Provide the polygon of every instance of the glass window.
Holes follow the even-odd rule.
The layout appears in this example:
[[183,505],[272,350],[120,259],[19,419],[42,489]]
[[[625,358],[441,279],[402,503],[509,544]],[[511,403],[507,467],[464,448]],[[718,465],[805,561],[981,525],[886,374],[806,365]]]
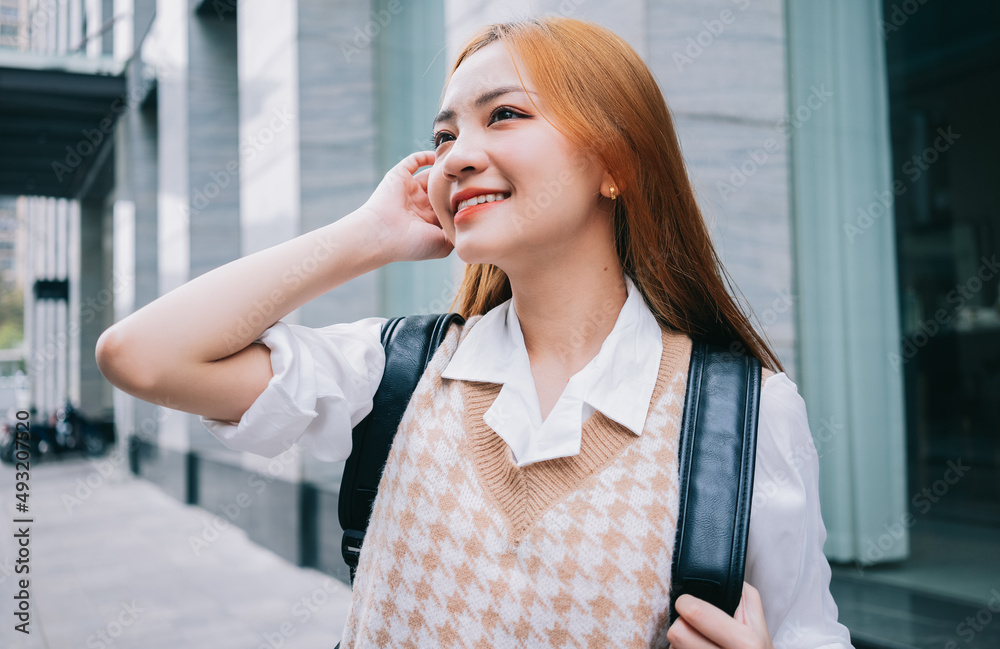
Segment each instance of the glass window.
[[890,103],[902,334],[900,355],[896,362],[904,376],[906,390],[910,492],[915,516],[1000,526],[1000,302],[998,298],[1000,237],[1000,186],[995,182],[996,152],[1000,146],[1000,47],[1000,11],[994,2],[928,3],[914,15],[885,13]]

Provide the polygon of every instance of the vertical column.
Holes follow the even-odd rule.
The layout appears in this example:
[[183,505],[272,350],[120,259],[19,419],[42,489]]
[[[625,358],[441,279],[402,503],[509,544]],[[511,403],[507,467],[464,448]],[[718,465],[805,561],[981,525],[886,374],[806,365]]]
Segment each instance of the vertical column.
[[[76,368],[70,372],[76,375],[78,398],[72,399],[86,418],[97,420],[103,419],[111,406],[110,387],[97,368],[94,353],[98,335],[113,323],[116,301],[122,297],[115,294],[110,271],[113,254],[111,238],[104,235],[112,230],[106,216],[110,206],[103,195],[83,199],[79,204],[79,244],[85,254],[81,255],[70,276],[72,314],[70,319],[75,341],[70,347],[78,358],[73,364]],[[79,297],[73,298],[74,286]]]
[[[56,394],[57,374],[56,366],[58,354],[56,334],[57,323],[55,303],[52,299],[41,300],[40,308],[43,313],[41,339],[43,343],[43,360],[41,372],[42,387],[42,414],[47,417],[56,410],[58,399]],[[43,267],[46,280],[56,278],[57,265],[56,260],[57,216],[58,204],[63,199],[47,198],[45,213],[46,226],[45,230]]]
[[[102,24],[102,0],[82,0],[84,3],[84,10],[86,17],[86,31],[85,36],[95,33],[99,30]],[[95,57],[100,56],[102,39],[98,37],[90,39],[86,42],[85,50],[88,57]]]
[[[238,6],[238,72],[239,88],[240,184],[242,255],[248,255],[295,237],[305,231],[302,219],[300,157],[300,67],[311,64],[299,52],[299,2],[273,3],[262,0],[248,0]],[[283,486],[288,481],[297,481],[301,475],[301,463],[296,449],[291,449],[270,466],[279,468]],[[241,460],[243,467],[258,472],[268,472],[268,459],[244,453]],[[279,551],[284,556],[296,555],[295,540],[289,539]],[[287,322],[300,322],[300,309],[282,319]],[[268,494],[269,499],[280,499],[285,489],[277,489]],[[285,501],[284,514],[292,517],[296,512],[289,502]],[[312,65],[327,65],[329,61],[319,60]],[[246,524],[254,525],[252,512]],[[289,520],[288,525],[297,525],[297,521]]]
[[[81,330],[83,326],[81,316],[81,300],[82,294],[80,282],[82,262],[81,204],[77,201],[70,201],[69,206],[67,237],[67,274],[69,281],[67,307],[67,316],[69,324],[67,341],[69,356],[68,361],[67,394],[70,401],[83,407],[87,404],[82,399],[81,391],[83,380],[81,374]],[[93,370],[97,370],[94,354],[90,353]],[[100,330],[94,336],[95,346]],[[99,379],[101,373],[97,372]]]
[[[120,27],[121,22],[116,22],[113,27],[106,30],[96,39],[100,41],[100,51],[102,55],[111,56],[114,54],[114,39],[115,33]],[[95,26],[95,31],[101,29],[105,23],[114,19],[120,19],[123,17],[115,13],[115,0],[101,0],[101,6],[102,22]]]
[[[898,350],[899,331],[893,219],[877,219],[862,236],[852,237],[845,227],[863,207],[889,192],[892,184],[883,39],[880,30],[881,4],[876,0],[862,0],[846,3],[817,3],[789,0],[788,9],[790,104],[809,106],[819,87],[827,105],[799,123],[792,137],[793,209],[796,228],[796,265],[799,281],[800,388],[814,418],[825,411],[844,431],[820,460],[823,509],[829,535],[826,551],[829,557],[845,561],[864,557],[866,541],[878,538],[907,512],[902,387],[900,374],[892,369],[888,355]],[[906,528],[890,549],[881,548],[883,560],[899,560],[909,554]]]
[[[448,62],[443,50],[447,42],[443,1],[424,3],[420,7],[395,0],[378,0],[368,20],[355,30],[353,48],[369,41],[376,54],[375,69],[378,128],[376,133],[378,148],[378,181],[395,164],[414,151],[432,149],[429,139],[432,120],[437,111]],[[458,255],[448,258],[415,262],[398,262],[389,265],[382,270],[381,314],[389,316],[446,311],[459,287],[461,277],[453,275],[453,267]],[[351,50],[344,50],[343,58],[358,56]],[[459,268],[465,269],[459,259]]]
[[[188,117],[190,274],[192,278],[241,257],[239,120],[237,19],[233,13],[216,11],[212,3],[192,2],[188,46]],[[238,456],[209,434],[196,415],[188,418],[190,446],[196,453],[207,450]]]
[[23,282],[24,298],[24,346],[26,357],[26,363],[28,390],[31,400],[31,404],[37,407],[35,386],[35,374],[33,367],[35,360],[35,352],[38,338],[36,333],[37,321],[37,303],[34,298],[33,286],[37,276],[36,267],[38,251],[35,243],[37,235],[38,219],[37,209],[38,199],[30,198],[24,198],[22,203],[24,212],[25,246],[24,245],[25,256]]
[[[157,277],[156,188],[157,184],[156,113],[155,101],[149,101],[149,92],[155,81],[155,71],[145,65],[135,37],[144,38],[156,0],[115,0],[115,15],[119,16],[114,29],[114,57],[120,59],[130,59],[125,71],[126,87],[126,109],[119,119],[115,133],[114,168],[114,202],[111,207],[112,233],[110,283],[103,289],[111,292],[111,303],[101,308],[108,312],[107,323],[119,321],[156,297]],[[145,433],[145,439],[152,439],[156,428],[148,425],[140,431],[137,410],[152,410],[153,406],[100,381],[101,391],[95,397],[102,410],[111,405],[119,450],[124,454],[130,436]],[[92,305],[84,305],[81,315],[84,329],[88,319],[95,320],[91,311],[103,303],[96,299]],[[134,29],[134,21],[139,21],[139,27]]]
[[[156,299],[159,295],[158,206],[159,171],[158,164],[158,109],[156,95],[149,94],[156,84],[156,68],[147,63],[141,46],[155,14],[156,0],[132,0],[132,14],[130,32],[131,41],[122,45],[120,53],[136,51],[126,72],[129,106],[118,126],[116,140],[117,149],[116,184],[120,198],[129,205],[121,217],[128,222],[127,213],[131,212],[132,235],[128,237],[133,253],[128,260],[115,257],[116,320]],[[135,434],[146,440],[155,440],[159,420],[157,415],[168,411],[115,390],[115,419],[120,443],[126,442],[128,436]],[[120,36],[116,31],[116,58],[119,54],[117,42]],[[116,222],[116,250],[118,250],[118,227]],[[120,309],[118,294],[122,294]],[[131,300],[131,308],[125,306]]]
[[[113,223],[113,258],[112,262],[113,312],[113,321],[121,320],[136,310],[136,250],[138,243],[136,233],[136,203],[128,199],[134,190],[119,171],[118,195],[114,204]],[[138,400],[113,387],[112,397],[119,448],[123,450],[131,435],[136,434],[135,407]],[[119,135],[116,143],[119,155],[129,148],[129,136],[126,121],[119,126]],[[125,165],[118,164],[115,169],[121,169]],[[135,163],[149,162],[138,159]],[[128,120],[128,114],[121,119]]]
[[239,109],[237,81],[237,19],[231,14],[206,12],[191,14],[188,47],[188,184],[190,191],[190,279],[240,257]]
[[[125,61],[130,59],[135,49],[135,29],[136,11],[142,12],[145,8],[141,5],[151,4],[150,0],[113,0],[113,14],[116,18],[113,34],[113,55],[115,59]],[[140,35],[143,33],[141,29],[145,26],[144,22],[140,27]],[[140,14],[139,19],[145,19]]]
[[74,49],[79,48],[83,43],[88,33],[83,28],[84,24],[83,19],[85,8],[82,0],[76,0],[68,5],[69,14],[68,18],[69,22],[69,48]]
[[[158,149],[158,218],[157,225],[159,294],[163,295],[190,279],[189,169],[188,88],[187,84],[189,12],[187,3],[173,0],[157,0],[155,51],[158,68],[158,110],[160,135]],[[189,445],[186,415],[177,411],[170,411],[158,424],[158,446],[183,453],[187,451]]]
[[[357,52],[345,54],[342,44],[352,42],[355,28],[371,20],[371,3],[345,0],[299,0],[297,4],[298,42],[297,92],[299,99],[297,134],[301,221],[301,232],[307,232],[336,220],[361,206],[370,195],[378,180],[375,161],[377,157],[375,52],[373,46],[359,48]],[[378,270],[358,278],[301,307],[301,322],[311,327],[364,318],[378,313]]]
[[56,42],[54,51],[60,53],[66,52],[69,47],[69,6],[67,2],[63,2],[58,5],[57,11],[56,30]]
[[239,89],[240,191],[242,239],[242,255],[248,255],[294,237],[301,233],[301,213],[299,200],[298,119],[298,103],[297,2],[272,3],[261,0],[248,0],[238,5],[238,77]]
[[[66,298],[53,301],[54,315],[53,337],[55,342],[55,353],[56,357],[53,369],[55,382],[54,395],[57,408],[63,406],[68,395],[68,384],[70,348],[71,341],[69,323],[68,302]],[[54,261],[55,269],[54,278],[72,282],[73,278],[69,275],[68,258],[68,249],[69,201],[63,199],[56,202],[56,226],[54,234]]]

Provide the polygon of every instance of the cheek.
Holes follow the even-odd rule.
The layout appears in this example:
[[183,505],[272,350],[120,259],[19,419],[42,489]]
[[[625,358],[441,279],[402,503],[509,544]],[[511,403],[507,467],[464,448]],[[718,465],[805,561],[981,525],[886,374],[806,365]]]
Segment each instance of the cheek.
[[450,208],[450,190],[449,183],[442,178],[438,170],[432,168],[428,180],[428,199],[437,218],[448,239],[454,242],[454,230]]
[[438,170],[432,169],[429,175],[427,191],[431,205],[435,212],[439,217],[447,212],[447,207],[449,199],[447,183],[445,183]]

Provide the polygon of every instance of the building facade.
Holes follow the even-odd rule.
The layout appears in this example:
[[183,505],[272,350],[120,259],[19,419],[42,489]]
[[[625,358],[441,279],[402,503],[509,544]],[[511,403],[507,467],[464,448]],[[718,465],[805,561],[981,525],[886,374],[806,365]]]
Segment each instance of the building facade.
[[[859,638],[878,645],[878,624],[864,628],[865,592],[880,589],[890,611],[928,600],[938,609],[937,629],[988,603],[1000,574],[979,564],[1000,546],[1000,413],[994,396],[1000,387],[1000,305],[995,254],[1000,223],[1000,195],[988,175],[994,170],[1000,37],[999,11],[988,2],[927,0],[816,2],[801,0],[552,0],[467,3],[454,0],[289,1],[233,0],[61,2],[45,33],[52,50],[120,61],[125,88],[111,151],[77,198],[31,198],[27,221],[50,230],[31,246],[51,266],[27,273],[28,284],[45,274],[69,278],[69,299],[49,304],[28,300],[29,358],[45,358],[44,341],[53,335],[67,343],[30,373],[40,410],[67,395],[85,411],[113,418],[134,470],[185,502],[201,505],[292,561],[346,576],[340,556],[337,503],[340,468],[293,450],[271,460],[229,450],[209,435],[195,416],[153,406],[116,391],[101,378],[92,359],[95,339],[106,326],[202,273],[336,220],[362,205],[388,168],[426,143],[448,66],[466,37],[481,24],[546,12],[596,21],[625,38],[650,65],[673,113],[691,176],[723,262],[807,403],[821,470],[821,497],[836,596]],[[289,315],[285,321],[316,327],[368,317],[445,311],[457,289],[464,264],[453,255],[444,260],[393,264],[343,285]],[[46,3],[2,0],[0,26],[18,11],[41,11]],[[813,449],[789,449],[804,459]]]

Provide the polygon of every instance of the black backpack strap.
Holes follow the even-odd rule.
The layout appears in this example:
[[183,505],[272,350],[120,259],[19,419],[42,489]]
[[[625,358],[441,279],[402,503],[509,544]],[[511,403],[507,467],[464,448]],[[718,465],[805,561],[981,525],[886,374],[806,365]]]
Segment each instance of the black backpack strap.
[[390,318],[382,327],[381,337],[386,359],[383,377],[373,399],[373,409],[352,431],[352,451],[346,462],[339,499],[339,520],[343,530],[342,553],[353,581],[362,544],[383,470],[395,435],[412,394],[428,363],[444,339],[452,323],[465,323],[464,318],[456,313],[447,313]]
[[753,485],[761,378],[761,364],[757,359],[700,342],[693,342],[679,448],[680,505],[671,574],[670,625],[676,620],[675,602],[679,596],[686,593],[707,601],[733,616],[741,599]]

